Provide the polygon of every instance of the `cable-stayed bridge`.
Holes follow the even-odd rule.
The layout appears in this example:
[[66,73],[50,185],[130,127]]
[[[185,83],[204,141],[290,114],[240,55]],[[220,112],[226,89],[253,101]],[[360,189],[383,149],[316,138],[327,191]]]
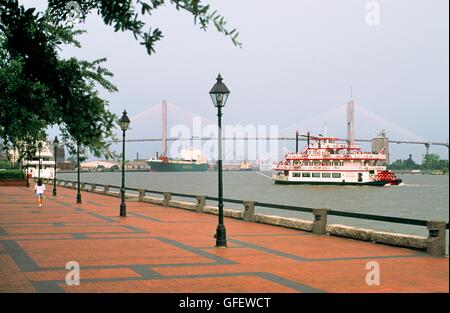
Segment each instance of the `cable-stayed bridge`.
[[[295,141],[297,137],[222,137],[223,140],[261,140],[268,141],[272,140],[285,141]],[[442,146],[449,147],[449,143],[447,142],[410,141],[396,140],[388,140],[389,143],[402,144],[415,144],[429,146],[433,145],[438,146]],[[190,138],[167,138],[166,141],[189,141],[194,140],[198,141],[217,140],[217,137],[194,137]],[[125,142],[155,142],[162,141],[162,138],[138,138],[134,139],[125,139]],[[371,142],[373,139],[356,139],[353,141],[360,142]],[[113,140],[107,141],[109,143],[122,142],[122,139]],[[299,138],[298,141],[306,141],[306,138]]]
[[[310,130],[316,133],[327,133],[327,129],[338,130],[342,130],[345,120],[346,104],[345,104],[320,114],[295,123],[283,128],[279,131],[280,135],[274,136],[263,136],[259,135],[253,136],[249,134],[228,136],[226,134],[222,137],[224,141],[234,140],[235,141],[249,141],[253,140],[260,141],[306,141],[307,138],[295,136],[296,131],[305,134]],[[374,139],[368,139],[369,135],[382,129],[387,130],[389,134],[402,139],[393,139],[389,138],[387,141],[392,144],[415,145],[424,145],[428,155],[430,146],[438,146],[449,147],[448,139],[446,142],[432,140],[428,140],[397,124],[372,112],[361,104],[357,104],[356,107],[358,133],[366,132],[366,138],[363,137],[355,138],[354,141],[364,143],[370,143]],[[148,137],[141,134],[156,133],[161,134],[164,127],[162,116],[162,104],[157,104],[131,117],[131,131],[128,131],[126,142],[134,143],[143,142],[161,142],[165,140],[169,142],[180,141],[202,141],[217,140],[217,137],[211,136],[194,135],[162,138],[158,136]],[[194,128],[193,122],[196,118],[210,125],[215,125],[215,121],[201,116],[185,109],[185,108],[169,102],[167,103],[168,111],[166,117],[172,125],[183,125],[187,128],[191,129],[190,125]],[[107,141],[111,143],[121,142],[121,139]],[[324,124],[325,132],[321,129]]]

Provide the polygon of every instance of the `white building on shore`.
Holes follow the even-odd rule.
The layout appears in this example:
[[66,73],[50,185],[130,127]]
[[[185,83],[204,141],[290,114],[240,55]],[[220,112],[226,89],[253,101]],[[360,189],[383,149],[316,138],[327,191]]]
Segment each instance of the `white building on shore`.
[[[26,159],[22,161],[22,166],[27,172],[30,177],[35,178],[41,177],[39,178],[53,179],[54,175],[55,160],[53,154],[53,147],[51,142],[41,141],[42,148],[38,149],[32,159]],[[14,156],[15,154],[18,152],[14,152]]]
[[96,161],[84,162],[80,164],[80,169],[84,169],[89,170],[101,168],[110,169],[114,166],[119,166],[120,168],[120,163],[118,162],[106,160],[94,160]]

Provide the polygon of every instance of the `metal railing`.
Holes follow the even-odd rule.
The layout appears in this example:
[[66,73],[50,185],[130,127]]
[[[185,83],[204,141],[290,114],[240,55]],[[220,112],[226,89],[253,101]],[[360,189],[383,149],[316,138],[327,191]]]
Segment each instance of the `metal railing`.
[[[352,212],[327,209],[327,214],[335,216],[376,221],[393,223],[409,225],[422,226],[426,227],[428,222],[427,220],[379,215],[363,213]],[[254,201],[254,206],[268,208],[300,212],[313,213],[314,208],[279,204]],[[142,191],[146,194],[154,194],[163,195],[169,192],[138,188],[126,187],[125,190],[128,191],[140,192]],[[199,195],[174,192],[170,192],[171,196],[186,198],[197,199]],[[97,184],[99,183],[82,182],[79,184],[100,187],[108,186],[108,187],[120,190],[121,186]],[[239,204],[244,205],[245,200],[225,198],[222,200],[227,203]],[[65,180],[57,179],[58,186],[63,182],[77,186],[77,181]],[[209,196],[205,195],[205,200],[214,201],[218,201],[218,197]],[[446,229],[449,229],[449,223],[446,221]]]
[[[294,228],[309,231],[321,235],[329,233],[333,235],[411,248],[425,250],[429,255],[441,257],[446,255],[446,238],[449,222],[397,217],[343,211],[321,208],[315,208],[269,203],[257,201],[247,201],[236,199],[224,198],[222,202],[244,205],[243,211],[225,209],[226,216],[241,219],[245,221],[257,222]],[[134,197],[134,201],[143,201],[166,206],[186,209],[215,214],[217,208],[206,205],[206,201],[218,201],[218,197],[172,192],[168,192],[138,188],[125,187],[125,191],[137,192],[137,195],[126,194],[126,197]],[[327,225],[327,215],[350,218],[417,226],[428,227],[428,237],[422,237],[364,229],[333,224]],[[255,207],[267,208],[291,211],[312,213],[314,217],[313,221],[308,221],[261,214],[255,214]],[[85,182],[80,182],[80,189],[107,195],[120,196],[121,186],[107,185]],[[65,187],[78,188],[78,181],[56,179],[57,185]],[[174,197],[196,199],[197,203],[177,201],[172,199]],[[148,197],[147,194],[154,194],[163,195],[163,199]],[[110,188],[117,189],[119,192],[111,193]],[[50,184],[54,182],[45,178],[45,182]],[[96,189],[103,186],[103,190]],[[88,190],[85,185],[90,186]]]

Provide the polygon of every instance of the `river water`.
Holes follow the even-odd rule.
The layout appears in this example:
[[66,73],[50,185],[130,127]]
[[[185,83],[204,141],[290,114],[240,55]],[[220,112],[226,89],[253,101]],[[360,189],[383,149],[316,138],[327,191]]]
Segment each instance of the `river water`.
[[[449,175],[397,175],[403,179],[404,185],[384,187],[364,186],[319,186],[297,185],[275,185],[271,179],[269,172],[224,172],[224,197],[245,200],[253,200],[272,203],[295,205],[314,208],[328,208],[337,210],[430,220],[449,220]],[[126,172],[126,186],[152,190],[176,192],[201,195],[217,196],[217,172],[184,172],[170,173],[148,172]],[[427,236],[426,227],[422,227],[349,218],[329,216],[328,222],[388,231],[390,231]],[[121,172],[81,173],[81,181],[121,186]],[[297,217],[312,220],[312,214],[257,207],[255,212],[290,217]],[[63,179],[76,180],[76,173],[62,173],[57,177]],[[242,206],[225,203],[225,207],[242,209]],[[210,206],[217,203],[209,202]]]

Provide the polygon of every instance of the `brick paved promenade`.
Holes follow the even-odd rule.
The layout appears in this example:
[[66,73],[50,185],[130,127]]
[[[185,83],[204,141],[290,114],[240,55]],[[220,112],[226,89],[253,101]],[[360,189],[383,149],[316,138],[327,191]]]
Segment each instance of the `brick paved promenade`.
[[[0,292],[449,292],[449,258],[433,258],[417,251],[329,236],[323,236],[301,231],[225,218],[229,249],[214,248],[214,235],[218,216],[136,202],[127,202],[128,218],[118,218],[120,199],[91,193],[82,193],[83,204],[75,205],[75,190],[58,187],[58,198],[51,197],[51,186],[47,186],[48,198],[44,200],[44,208],[38,208],[32,190],[21,187],[0,187]],[[380,265],[382,283],[378,286],[368,286],[364,280],[368,272],[365,268],[367,261],[377,261]],[[65,284],[66,263],[70,261],[77,261],[81,268],[81,285],[69,286]]]

